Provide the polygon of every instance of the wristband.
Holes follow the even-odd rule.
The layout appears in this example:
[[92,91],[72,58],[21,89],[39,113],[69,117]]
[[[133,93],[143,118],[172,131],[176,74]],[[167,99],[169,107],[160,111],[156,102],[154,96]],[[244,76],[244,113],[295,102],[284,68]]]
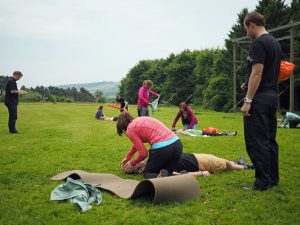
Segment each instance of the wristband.
[[244,99],[244,103],[246,103],[251,104],[252,102],[252,100],[246,97]]

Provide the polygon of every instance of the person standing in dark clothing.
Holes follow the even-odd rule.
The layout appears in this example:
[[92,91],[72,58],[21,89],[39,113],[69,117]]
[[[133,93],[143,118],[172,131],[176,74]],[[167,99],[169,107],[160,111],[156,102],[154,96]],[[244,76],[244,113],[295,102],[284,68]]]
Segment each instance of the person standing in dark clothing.
[[116,99],[116,103],[114,104],[120,103],[120,109],[121,107],[120,112],[122,112],[124,111],[124,109],[128,111],[128,102],[126,101],[125,100],[122,96],[118,95]]
[[265,21],[264,16],[256,12],[251,12],[244,18],[244,26],[248,36],[255,39],[252,44],[249,56],[247,57],[249,68],[243,88],[246,94],[241,110],[244,120],[245,143],[248,154],[255,168],[255,180],[254,184],[251,188],[258,190],[266,190],[278,185],[279,179],[278,156],[278,145],[276,141],[277,121],[276,117],[277,103],[277,81],[279,74],[281,54],[281,49],[277,40],[265,30]]
[[7,106],[9,114],[8,124],[9,130],[10,133],[14,134],[18,133],[18,132],[15,127],[17,118],[17,114],[18,96],[21,94],[26,94],[27,92],[23,90],[18,90],[16,81],[20,80],[23,75],[20,71],[15,71],[14,73],[13,71],[13,76],[9,78],[9,79],[6,85],[5,98],[5,105]]

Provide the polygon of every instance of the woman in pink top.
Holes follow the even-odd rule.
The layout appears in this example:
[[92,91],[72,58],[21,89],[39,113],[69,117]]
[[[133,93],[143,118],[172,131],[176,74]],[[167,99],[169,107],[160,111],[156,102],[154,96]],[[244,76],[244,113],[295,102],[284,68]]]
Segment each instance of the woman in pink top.
[[181,117],[182,122],[184,129],[184,130],[189,129],[197,129],[198,123],[197,119],[193,112],[191,108],[189,108],[185,102],[181,102],[179,105],[179,109],[180,109],[175,118],[172,125],[172,129],[175,129],[176,124],[179,118]]
[[[128,112],[122,112],[118,118],[117,127],[117,133],[121,136],[124,132],[133,144],[133,145],[122,161],[121,166],[124,172],[129,173],[133,172],[133,169],[136,164],[143,160],[148,156],[148,152],[144,144],[145,143],[151,144],[150,145],[148,161],[144,171],[144,178],[152,178],[157,177],[161,170],[163,169],[167,170],[170,176],[179,161],[183,147],[181,142],[177,135],[174,133],[161,122],[155,118],[147,117],[139,117],[134,119]],[[132,159],[136,152],[138,153],[136,157]]]
[[139,89],[138,96],[137,108],[138,112],[138,117],[143,116],[149,116],[148,105],[150,105],[150,95],[158,97],[160,95],[150,90],[153,84],[151,80],[146,80],[143,82],[143,86]]

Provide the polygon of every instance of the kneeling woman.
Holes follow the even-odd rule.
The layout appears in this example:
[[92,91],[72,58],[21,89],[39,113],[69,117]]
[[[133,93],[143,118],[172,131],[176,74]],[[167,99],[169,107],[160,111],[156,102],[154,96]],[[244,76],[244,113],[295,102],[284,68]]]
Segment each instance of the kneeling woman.
[[[135,165],[148,157],[148,152],[144,144],[145,143],[149,143],[150,145],[148,161],[144,171],[144,176],[146,179],[157,177],[161,170],[164,169],[168,171],[169,175],[173,175],[172,174],[179,161],[183,147],[181,142],[177,135],[173,133],[170,129],[157,119],[149,117],[139,117],[134,119],[128,112],[122,112],[118,118],[117,125],[117,133],[121,136],[124,132],[133,144],[133,145],[121,163],[121,166],[124,172],[128,173],[132,173]],[[132,157],[137,152],[139,153],[133,160]]]

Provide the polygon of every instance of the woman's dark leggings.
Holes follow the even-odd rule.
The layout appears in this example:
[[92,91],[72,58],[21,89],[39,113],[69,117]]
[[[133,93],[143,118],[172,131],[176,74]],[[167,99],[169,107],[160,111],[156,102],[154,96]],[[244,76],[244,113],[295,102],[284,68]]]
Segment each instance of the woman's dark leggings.
[[182,141],[178,140],[177,141],[167,146],[161,148],[155,149],[150,149],[149,152],[149,156],[144,172],[144,178],[146,179],[153,178],[157,177],[160,171],[160,170],[164,169],[168,170],[170,176],[175,170],[175,169],[180,159],[183,147],[181,142]]

